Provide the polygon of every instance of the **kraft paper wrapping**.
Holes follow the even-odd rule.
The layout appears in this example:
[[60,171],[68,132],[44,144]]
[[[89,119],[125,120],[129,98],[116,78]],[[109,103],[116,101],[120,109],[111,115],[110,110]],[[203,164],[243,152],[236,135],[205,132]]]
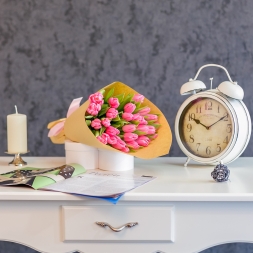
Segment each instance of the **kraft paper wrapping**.
[[[64,127],[64,133],[62,132],[58,135],[51,138],[52,142],[57,143],[64,143],[64,134],[66,139],[76,142],[82,143],[99,149],[103,149],[117,152],[121,152],[109,146],[104,144],[97,140],[86,124],[85,119],[85,113],[89,105],[89,100],[88,100],[83,104],[74,112],[67,118]],[[161,126],[158,130],[158,137],[150,142],[149,146],[133,152],[127,154],[140,158],[145,159],[149,159],[154,158],[168,154],[172,141],[172,136],[170,127],[164,115],[152,102],[145,98],[144,103],[143,101],[142,106],[147,106],[151,108],[151,114],[159,114],[159,119],[158,121]],[[130,94],[137,94],[138,92],[126,85],[120,82],[115,82],[103,88],[105,90],[105,94],[112,88],[114,88],[114,95],[123,94],[121,93]]]

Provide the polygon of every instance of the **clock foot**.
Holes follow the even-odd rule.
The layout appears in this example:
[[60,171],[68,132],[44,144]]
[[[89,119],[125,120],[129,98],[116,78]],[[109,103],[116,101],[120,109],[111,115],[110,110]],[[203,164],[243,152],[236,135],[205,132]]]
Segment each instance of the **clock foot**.
[[191,159],[188,157],[187,158],[187,159],[184,165],[184,167],[188,167],[187,166]]

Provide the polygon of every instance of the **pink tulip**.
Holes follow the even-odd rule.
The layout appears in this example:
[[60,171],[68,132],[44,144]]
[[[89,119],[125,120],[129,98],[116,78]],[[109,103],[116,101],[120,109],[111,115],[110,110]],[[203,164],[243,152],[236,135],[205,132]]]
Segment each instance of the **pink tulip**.
[[109,98],[108,102],[110,107],[113,108],[118,108],[120,104],[118,98],[114,98],[112,97],[110,98]]
[[107,142],[112,145],[116,144],[118,142],[118,138],[117,140],[116,136],[108,135],[108,137]]
[[131,113],[136,109],[136,105],[132,103],[127,103],[124,107],[124,112],[127,113]]
[[[140,125],[147,125],[148,123],[143,117],[139,122]],[[142,117],[142,116],[141,115],[141,117]]]
[[105,132],[111,136],[114,136],[119,134],[120,132],[118,129],[112,126],[110,126],[106,128]]
[[131,121],[133,117],[133,114],[129,113],[123,113],[122,116],[123,119],[127,121]]
[[93,103],[101,105],[105,102],[103,100],[103,96],[100,92],[96,92],[98,93],[91,94],[89,97],[90,102]]
[[112,147],[118,149],[119,150],[123,149],[126,145],[126,143],[119,138],[116,144],[113,144]]
[[108,136],[109,138],[108,134],[104,133],[102,135],[97,137],[97,138],[101,143],[106,144],[107,144],[108,140]]
[[148,126],[148,132],[146,133],[151,134],[155,134],[156,130],[154,126]]
[[106,117],[110,119],[113,119],[117,117],[118,115],[118,111],[114,108],[109,108],[106,113]]
[[90,115],[95,116],[96,116],[101,109],[101,105],[93,103],[91,103],[87,109],[87,111]]
[[157,115],[151,114],[147,114],[146,116],[145,114],[145,119],[148,120],[152,120],[157,121],[158,117]]
[[141,102],[142,103],[143,102],[145,97],[143,95],[139,94],[135,94],[132,100],[134,100],[136,102]]
[[149,126],[145,125],[138,125],[136,129],[138,131],[142,132],[144,133],[140,135],[146,134],[144,135],[148,134],[149,130]]
[[136,140],[138,137],[138,135],[133,133],[124,133],[124,141],[129,142]]
[[138,114],[133,114],[133,116],[132,120],[137,121],[141,120],[139,119],[143,117],[141,116],[137,113]]
[[130,149],[126,146],[122,148],[121,151],[127,153],[129,153]]
[[128,147],[129,147],[136,150],[137,148],[138,150],[140,146],[139,145],[136,141],[130,141],[132,142],[128,142],[126,143]]
[[105,127],[109,127],[110,125],[110,119],[106,118],[105,118],[101,120],[102,125]]
[[139,114],[143,116],[147,115],[150,111],[151,109],[148,107],[146,107],[144,108],[138,112]]
[[92,127],[97,130],[101,128],[102,127],[101,122],[101,120],[97,118],[95,119],[91,122],[91,127]]
[[122,127],[123,132],[128,133],[134,132],[136,129],[136,125],[132,124],[128,124],[130,125],[126,125]]
[[140,136],[136,141],[140,146],[147,147],[149,145],[150,141],[150,139],[148,137],[144,136]]

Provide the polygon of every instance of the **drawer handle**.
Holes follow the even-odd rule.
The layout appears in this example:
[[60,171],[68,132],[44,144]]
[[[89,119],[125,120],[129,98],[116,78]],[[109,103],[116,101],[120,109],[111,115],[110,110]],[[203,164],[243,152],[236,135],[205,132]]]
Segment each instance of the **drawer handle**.
[[124,228],[129,227],[130,227],[130,228],[135,226],[138,225],[138,222],[134,222],[126,223],[126,224],[122,226],[117,228],[113,227],[109,224],[105,222],[96,222],[97,225],[104,227],[108,226],[109,228],[115,232],[119,232],[123,230]]

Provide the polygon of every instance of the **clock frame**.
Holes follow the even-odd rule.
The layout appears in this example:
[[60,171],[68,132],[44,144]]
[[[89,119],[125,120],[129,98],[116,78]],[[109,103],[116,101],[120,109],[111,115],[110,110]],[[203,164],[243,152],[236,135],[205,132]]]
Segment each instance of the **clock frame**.
[[[234,99],[227,96],[215,89],[197,93],[186,99],[179,109],[176,117],[175,124],[175,133],[177,141],[179,146],[183,152],[188,158],[204,164],[216,164],[220,162],[226,163],[230,163],[240,156],[245,149],[248,143],[251,133],[251,121],[249,113],[244,103],[240,100]],[[202,99],[206,98],[215,101],[223,107],[227,112],[231,121],[231,135],[229,139],[227,144],[223,150],[214,155],[201,155],[196,152],[189,145],[188,146],[183,134],[186,129],[182,129],[185,127],[183,120],[184,114],[188,107],[195,101],[200,98]],[[203,136],[204,125],[202,130],[201,128],[200,132]],[[198,127],[201,125],[197,123]],[[195,118],[198,120],[198,117]],[[188,138],[188,142],[190,141]]]

